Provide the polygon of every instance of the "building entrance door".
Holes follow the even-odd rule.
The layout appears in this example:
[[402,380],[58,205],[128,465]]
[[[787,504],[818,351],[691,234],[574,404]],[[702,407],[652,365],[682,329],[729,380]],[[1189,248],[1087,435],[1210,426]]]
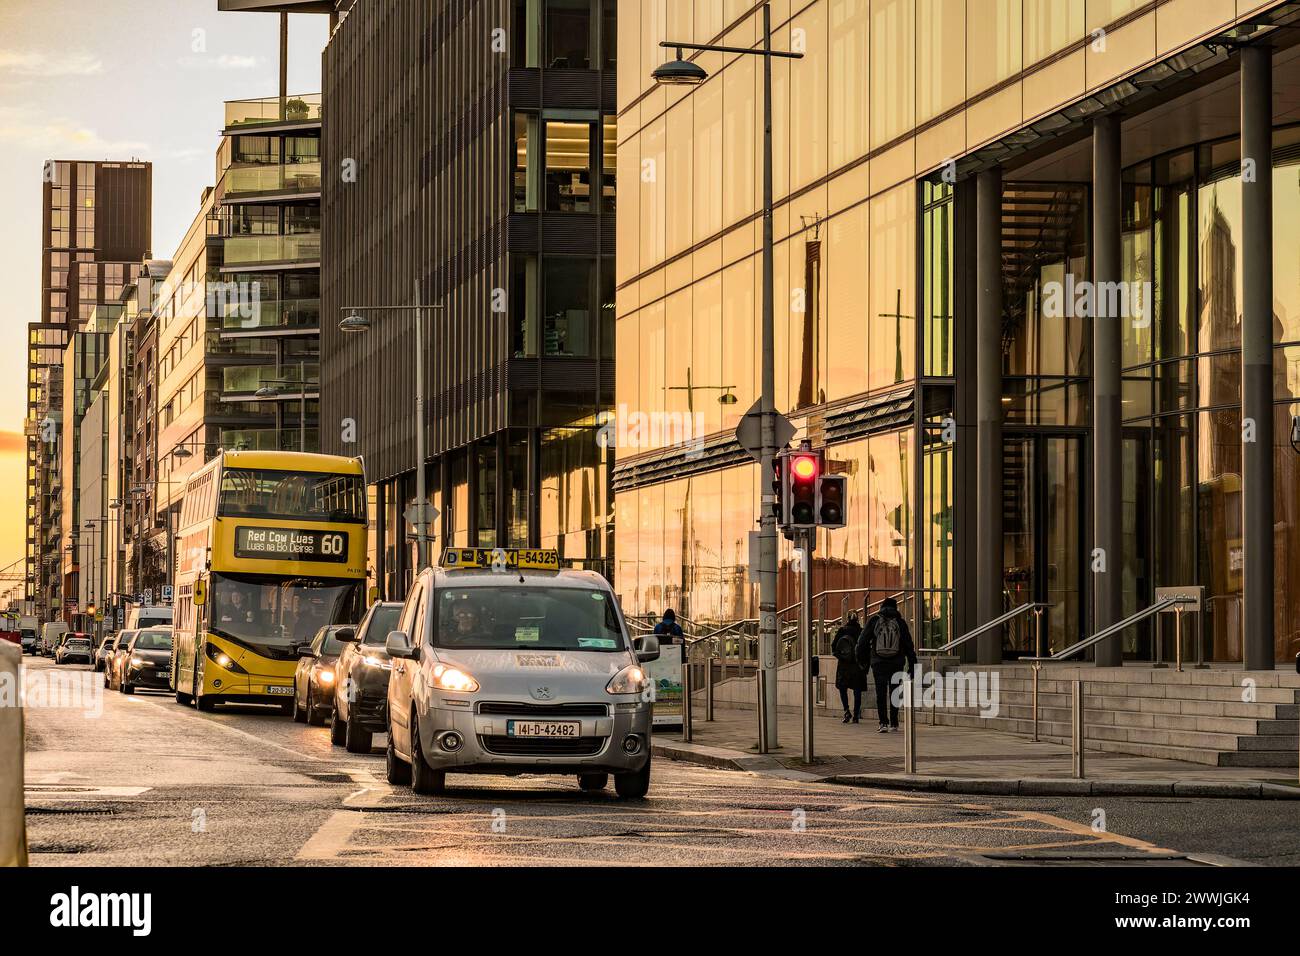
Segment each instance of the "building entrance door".
[[[1004,601],[1007,610],[1033,601],[1052,605],[1043,618],[1043,654],[1059,651],[1083,636],[1084,496],[1088,486],[1083,437],[1079,434],[1035,431],[1031,433],[1006,433],[1004,440],[1003,513],[1004,545],[1003,575]],[[1009,658],[1035,653],[1034,615],[1023,616],[1004,632],[1004,655]]]

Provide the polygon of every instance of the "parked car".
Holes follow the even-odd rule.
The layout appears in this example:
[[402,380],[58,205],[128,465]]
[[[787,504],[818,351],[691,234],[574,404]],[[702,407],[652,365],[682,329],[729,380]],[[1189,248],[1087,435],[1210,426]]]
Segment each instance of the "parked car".
[[117,639],[111,654],[105,658],[105,687],[112,690],[119,689],[122,670],[122,664],[127,654],[129,642],[138,632],[132,629],[125,629],[118,634]]
[[121,693],[129,695],[139,688],[170,691],[170,672],[172,652],[172,628],[159,626],[138,630],[126,645],[126,649],[120,660],[120,671],[118,687]]
[[60,636],[55,656],[55,662],[60,665],[75,662],[91,664],[94,656],[92,635],[84,632],[68,632]]
[[345,642],[355,641],[356,629],[351,625],[329,625],[320,629],[310,643],[299,647],[299,661],[295,671],[292,710],[294,720],[321,727],[333,705],[335,673],[334,666]]
[[96,671],[102,671],[105,675],[105,687],[108,683],[108,663],[111,659],[117,647],[118,633],[109,633],[104,639],[97,650],[94,665]]
[[350,753],[368,753],[372,747],[374,734],[386,730],[387,689],[392,666],[384,645],[389,631],[395,629],[402,606],[401,602],[378,602],[372,606],[358,627],[356,640],[344,643],[342,652],[334,666],[334,702],[330,725],[331,743],[344,746]]

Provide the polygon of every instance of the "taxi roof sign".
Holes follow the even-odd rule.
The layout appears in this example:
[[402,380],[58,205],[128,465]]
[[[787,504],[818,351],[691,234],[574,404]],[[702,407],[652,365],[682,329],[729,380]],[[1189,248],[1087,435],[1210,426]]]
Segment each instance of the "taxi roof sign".
[[473,548],[449,548],[444,551],[440,565],[444,569],[483,569],[501,571],[532,570],[559,571],[559,556],[557,550],[535,549]]

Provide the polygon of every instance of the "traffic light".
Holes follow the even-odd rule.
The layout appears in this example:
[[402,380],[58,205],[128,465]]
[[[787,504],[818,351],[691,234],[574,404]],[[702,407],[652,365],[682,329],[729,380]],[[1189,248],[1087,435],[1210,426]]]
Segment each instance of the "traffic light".
[[822,475],[818,480],[817,486],[816,505],[819,526],[825,528],[844,528],[847,522],[846,507],[846,496],[847,478],[842,475]]
[[818,479],[822,473],[823,455],[820,451],[801,450],[788,453],[785,457],[786,510],[783,523],[790,528],[815,528],[817,523],[817,493]]
[[785,504],[787,496],[785,485],[785,453],[779,453],[772,458],[773,476],[772,484],[773,498],[773,512],[779,525],[785,524]]

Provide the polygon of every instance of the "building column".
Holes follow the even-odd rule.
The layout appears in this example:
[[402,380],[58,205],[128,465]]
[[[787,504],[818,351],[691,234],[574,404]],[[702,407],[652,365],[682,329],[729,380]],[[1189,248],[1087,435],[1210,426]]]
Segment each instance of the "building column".
[[[1243,244],[1242,385],[1243,462],[1242,466],[1243,574],[1243,665],[1247,670],[1269,670],[1274,668],[1274,459],[1273,368],[1272,111],[1271,49],[1266,46],[1249,46],[1242,49],[1240,67]],[[1253,421],[1254,434],[1247,431]]]
[[[1003,473],[1002,406],[1002,171],[997,168],[980,172],[977,177],[976,272],[977,285],[976,318],[976,390],[977,469],[976,522],[977,554],[976,582],[978,623],[982,624],[1002,615],[1003,572],[1002,486]],[[978,664],[999,664],[1002,657],[1002,632],[998,628],[976,638]]]
[[380,482],[375,485],[376,492],[375,505],[375,532],[376,548],[374,561],[375,583],[379,590],[380,600],[388,601],[386,573],[387,500],[387,483]]
[[[1093,481],[1094,549],[1089,558],[1093,583],[1094,628],[1098,631],[1122,619],[1122,465],[1123,461],[1121,387],[1122,323],[1128,318],[1111,314],[1111,305],[1120,299],[1099,292],[1122,280],[1122,250],[1121,239],[1122,187],[1119,118],[1112,114],[1093,120],[1093,353]],[[1095,661],[1098,666],[1119,666],[1122,662],[1121,636],[1117,635],[1095,647]]]

